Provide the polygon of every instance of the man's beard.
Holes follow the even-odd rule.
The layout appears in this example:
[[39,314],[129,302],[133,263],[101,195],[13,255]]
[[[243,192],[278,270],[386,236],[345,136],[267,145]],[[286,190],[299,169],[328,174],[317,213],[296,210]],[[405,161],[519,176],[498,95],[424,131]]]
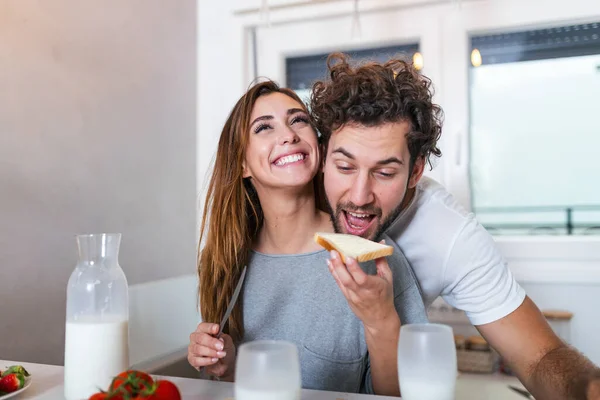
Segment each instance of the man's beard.
[[343,233],[342,225],[341,223],[342,213],[346,210],[355,211],[359,211],[374,215],[379,220],[375,230],[375,234],[365,238],[374,241],[378,240],[383,233],[391,226],[402,211],[403,207],[404,198],[381,223],[379,221],[382,217],[382,213],[380,208],[370,207],[359,207],[350,202],[344,203],[343,204],[337,203],[335,211],[334,211],[328,198],[326,196],[326,204],[334,229],[335,233]]

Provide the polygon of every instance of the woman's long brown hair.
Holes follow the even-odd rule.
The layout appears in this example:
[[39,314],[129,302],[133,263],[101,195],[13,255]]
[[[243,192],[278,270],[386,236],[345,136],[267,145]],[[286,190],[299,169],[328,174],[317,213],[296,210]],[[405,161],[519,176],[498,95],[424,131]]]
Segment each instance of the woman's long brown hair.
[[[280,87],[271,80],[254,85],[241,97],[232,110],[224,126],[220,137],[213,171],[207,190],[201,226],[197,267],[199,278],[199,298],[202,320],[206,322],[219,323],[231,299],[242,270],[248,261],[249,252],[254,240],[262,227],[263,217],[259,200],[251,181],[243,178],[243,167],[249,133],[251,113],[257,98],[272,93],[282,93],[295,100],[308,112],[304,103],[292,90]],[[240,296],[231,314],[225,331],[237,342],[242,339],[244,333],[242,315],[242,300]],[[315,181],[316,197],[322,195],[321,184],[319,177]],[[317,205],[322,206],[322,200],[318,197]],[[207,239],[204,246],[200,248],[203,238]]]

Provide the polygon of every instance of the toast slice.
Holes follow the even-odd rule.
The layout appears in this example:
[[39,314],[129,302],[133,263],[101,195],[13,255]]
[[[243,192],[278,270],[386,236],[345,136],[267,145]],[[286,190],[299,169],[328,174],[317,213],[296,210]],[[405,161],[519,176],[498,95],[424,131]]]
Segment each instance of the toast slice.
[[393,253],[393,247],[375,242],[358,236],[347,234],[317,232],[314,236],[315,242],[330,251],[335,249],[341,256],[344,263],[347,256],[355,259],[359,262],[363,262],[390,255]]

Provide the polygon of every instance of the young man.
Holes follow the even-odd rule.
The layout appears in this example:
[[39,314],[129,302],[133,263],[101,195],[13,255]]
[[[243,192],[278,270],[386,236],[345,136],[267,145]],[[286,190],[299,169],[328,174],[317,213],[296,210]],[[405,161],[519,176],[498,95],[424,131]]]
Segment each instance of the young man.
[[[437,143],[441,133],[442,110],[432,102],[431,83],[408,64],[399,60],[353,67],[343,54],[332,54],[328,60],[330,80],[315,82],[310,105],[315,122],[324,139],[325,153],[323,169],[325,190],[335,228],[338,232],[352,234],[375,240],[384,232],[396,240],[411,264],[420,284],[427,307],[439,294],[451,305],[464,311],[485,339],[507,360],[522,382],[537,399],[600,399],[596,391],[600,383],[600,370],[581,354],[561,341],[554,333],[539,310],[515,280],[490,236],[471,213],[466,212],[440,184],[421,176],[431,156],[441,156]],[[379,262],[381,273],[376,276],[366,276],[351,259],[345,266],[333,252],[329,268],[352,308],[365,325],[368,340],[381,345],[370,353],[372,370],[384,371],[372,383],[377,394],[399,394],[396,373],[396,353],[389,348],[397,345],[399,320],[381,294],[390,290],[383,263]]]

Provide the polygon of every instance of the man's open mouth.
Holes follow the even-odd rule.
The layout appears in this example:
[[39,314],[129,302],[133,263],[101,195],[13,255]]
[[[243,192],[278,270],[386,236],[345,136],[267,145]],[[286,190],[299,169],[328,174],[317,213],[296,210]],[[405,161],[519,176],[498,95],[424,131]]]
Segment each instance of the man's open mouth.
[[344,226],[347,233],[358,236],[362,236],[364,237],[376,220],[378,215],[372,214],[362,212],[342,210],[341,214]]

